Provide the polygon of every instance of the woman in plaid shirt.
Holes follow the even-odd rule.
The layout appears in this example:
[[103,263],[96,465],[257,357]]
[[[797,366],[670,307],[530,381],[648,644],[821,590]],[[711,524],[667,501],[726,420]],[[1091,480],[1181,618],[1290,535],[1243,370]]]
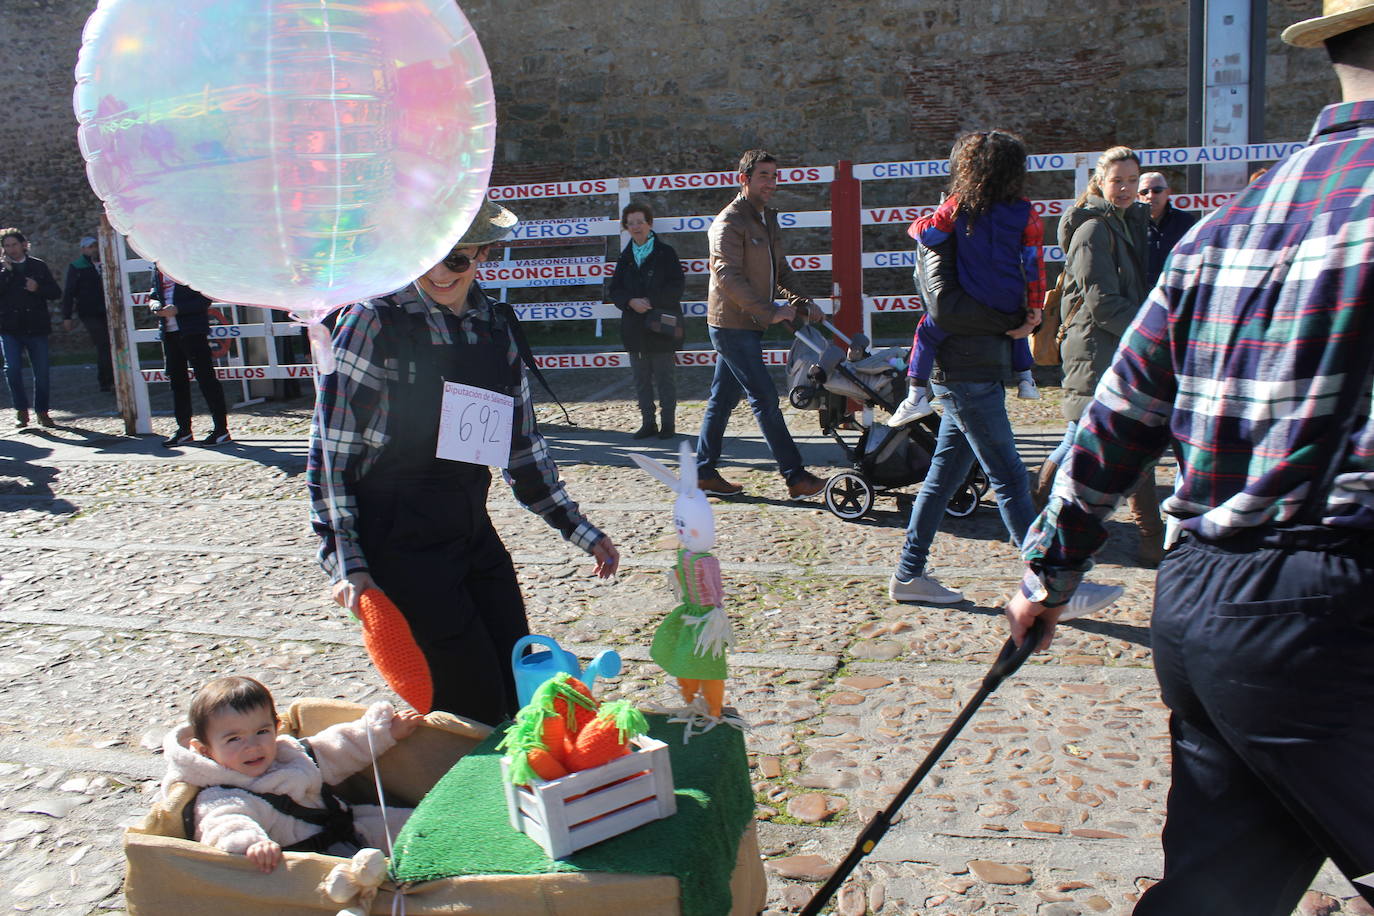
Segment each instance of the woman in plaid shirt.
[[338,371],[321,379],[308,465],[313,525],[321,540],[320,563],[334,582],[334,599],[352,610],[367,587],[381,588],[404,615],[429,664],[434,687],[434,707],[495,725],[518,709],[510,659],[512,647],[529,629],[513,564],[488,515],[486,504],[491,478],[489,467],[436,457],[445,381],[479,388],[513,398],[510,453],[503,475],[520,502],[596,559],[596,574],[606,578],[614,574],[620,558],[612,540],[588,522],[566,491],[536,422],[517,344],[518,325],[510,307],[491,302],[475,281],[477,263],[518,221],[513,213],[487,200],[473,224],[447,257],[408,287],[382,299],[354,304],[343,311],[333,337]]

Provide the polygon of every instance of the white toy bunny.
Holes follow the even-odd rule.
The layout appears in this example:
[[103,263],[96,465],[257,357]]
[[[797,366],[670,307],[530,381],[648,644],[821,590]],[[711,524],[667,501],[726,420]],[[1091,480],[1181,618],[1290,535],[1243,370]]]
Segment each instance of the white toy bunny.
[[674,504],[674,521],[681,547],[673,570],[683,601],[673,609],[656,630],[651,647],[651,658],[678,681],[683,699],[690,705],[700,692],[711,717],[719,719],[723,707],[728,648],[734,643],[730,622],[722,607],[723,595],[719,562],[709,552],[715,541],[713,513],[705,493],[698,488],[695,457],[687,440],[681,441],[679,477],[655,459],[633,452],[630,457],[647,472],[667,485],[677,494]]

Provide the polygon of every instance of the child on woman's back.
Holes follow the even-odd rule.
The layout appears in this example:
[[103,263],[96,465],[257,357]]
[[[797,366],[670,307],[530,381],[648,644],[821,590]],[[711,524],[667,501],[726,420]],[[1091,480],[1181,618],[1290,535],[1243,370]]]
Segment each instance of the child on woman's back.
[[[163,745],[169,768],[163,782],[164,795],[178,781],[202,788],[195,800],[194,839],[232,853],[244,854],[265,873],[279,865],[283,849],[349,855],[363,847],[384,848],[385,836],[381,807],[371,805],[351,806],[339,799],[329,787],[371,764],[373,759],[413,732],[424,717],[415,711],[395,712],[389,703],[374,703],[360,719],[333,726],[306,740],[278,734],[278,719],[271,694],[262,683],[247,677],[222,677],[204,685],[193,700],[188,724],[170,732]],[[393,833],[403,824],[411,809],[388,807],[386,820]]]
[[[1033,362],[1026,336],[1041,321],[1044,293],[1041,221],[1023,194],[1026,171],[1026,152],[1021,139],[1007,132],[997,130],[968,133],[956,140],[951,157],[950,193],[933,215],[917,219],[907,231],[923,245],[932,247],[953,238],[956,246],[956,266],[961,287],[974,298],[992,308],[1009,313],[1027,308],[1027,324],[1007,334],[1013,337],[1012,366],[1019,376],[1018,397],[1032,399],[1040,397],[1031,374]],[[909,393],[888,421],[888,426],[901,426],[933,412],[926,390],[938,346],[948,335],[927,314],[917,326],[909,364]]]

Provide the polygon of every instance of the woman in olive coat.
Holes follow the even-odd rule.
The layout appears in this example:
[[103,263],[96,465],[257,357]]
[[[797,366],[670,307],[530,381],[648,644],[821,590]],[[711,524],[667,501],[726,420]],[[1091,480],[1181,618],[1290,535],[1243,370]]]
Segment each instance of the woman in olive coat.
[[[1066,327],[1062,350],[1064,378],[1063,412],[1069,424],[1064,438],[1040,469],[1035,495],[1040,503],[1048,499],[1056,468],[1068,460],[1078,420],[1111,362],[1125,332],[1148,296],[1148,206],[1137,202],[1140,159],[1129,147],[1117,146],[1101,155],[1085,192],[1061,220],[1058,237],[1065,252],[1065,280],[1061,305]],[[1139,562],[1146,567],[1157,566],[1163,554],[1163,529],[1153,469],[1129,498],[1130,510],[1140,533]],[[1073,303],[1080,303],[1070,318]]]

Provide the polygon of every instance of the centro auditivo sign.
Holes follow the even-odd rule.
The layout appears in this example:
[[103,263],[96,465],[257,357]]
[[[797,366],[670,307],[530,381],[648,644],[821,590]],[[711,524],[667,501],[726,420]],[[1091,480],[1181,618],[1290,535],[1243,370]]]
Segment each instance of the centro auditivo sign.
[[[494,201],[536,201],[544,199],[614,197],[599,214],[545,219],[525,218],[512,234],[512,241],[529,245],[608,241],[622,236],[618,215],[635,193],[735,189],[738,177],[732,170],[648,176],[573,180],[491,187],[487,196]],[[615,262],[600,254],[580,257],[526,258],[485,263],[478,268],[478,278],[501,297],[513,289],[574,286],[602,287],[614,274]],[[1283,158],[1306,144],[1295,142],[1137,150],[1144,169],[1228,162],[1269,162]],[[841,214],[865,226],[906,224],[935,211],[937,203],[863,208],[857,193],[844,211],[833,196],[830,210],[783,212],[778,215],[781,227],[832,229]],[[606,320],[620,317],[617,308],[604,301],[598,288],[594,298],[546,303],[512,303],[523,320],[537,321]],[[855,164],[851,174],[858,182],[942,178],[950,173],[947,159]],[[1084,184],[1099,152],[1037,154],[1027,158],[1030,172],[1075,172],[1077,185]],[[612,369],[628,367],[626,353],[545,354],[535,358],[542,369]],[[275,365],[270,365],[217,367],[220,379],[249,381],[314,377],[313,365]],[[919,312],[923,306],[915,294],[862,297],[865,330],[872,314]],[[863,251],[860,234],[858,258],[862,269],[912,269],[915,254],[910,248],[889,251]],[[296,331],[289,324],[267,329],[268,322],[218,325],[211,333],[218,339],[268,338]],[[660,215],[654,229],[663,234],[706,233],[714,214]],[[780,184],[818,184],[836,182],[836,166],[782,168],[779,175]],[[1228,193],[1173,195],[1171,201],[1182,210],[1209,211],[1226,204],[1234,196]],[[831,271],[833,254],[790,255],[789,264],[796,271]],[[1056,221],[1073,206],[1072,198],[1032,201],[1035,212],[1047,222]],[[710,366],[716,361],[712,350],[690,350],[677,353],[678,366]],[[695,258],[682,260],[685,273],[699,277],[710,271],[707,259]],[[162,369],[140,369],[139,382],[165,382]],[[121,265],[126,275],[152,267],[146,261],[124,260]],[[786,365],[786,350],[765,351],[767,364]],[[684,313],[691,317],[705,314],[705,303],[685,302]],[[1055,245],[1045,246],[1046,262],[1062,261],[1064,252]],[[143,302],[146,294],[126,294],[126,307]],[[155,332],[131,331],[137,341]],[[817,299],[826,308],[831,299]]]

